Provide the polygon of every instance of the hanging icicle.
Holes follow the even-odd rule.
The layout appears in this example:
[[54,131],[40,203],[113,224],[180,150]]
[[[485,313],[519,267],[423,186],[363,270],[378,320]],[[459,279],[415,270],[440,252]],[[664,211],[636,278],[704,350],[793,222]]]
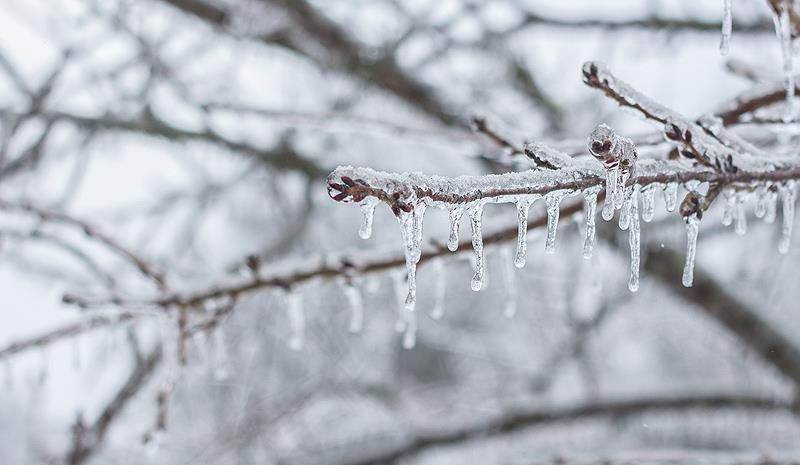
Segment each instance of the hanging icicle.
[[734,196],[735,202],[734,210],[735,224],[735,231],[737,235],[742,235],[746,234],[747,226],[747,221],[745,207],[745,199],[744,195],[738,194]]
[[667,212],[673,212],[677,205],[678,183],[674,182],[668,182],[664,187],[664,192],[665,208]]
[[694,275],[694,267],[695,263],[696,247],[700,221],[697,214],[691,214],[685,218],[687,238],[686,258],[682,278],[682,282],[685,287],[690,287],[693,285]]
[[444,314],[445,309],[447,280],[446,275],[446,267],[443,259],[435,259],[432,263],[433,273],[435,281],[435,286],[434,305],[430,316],[435,320],[441,319]]
[[370,239],[372,232],[374,212],[379,200],[374,197],[366,197],[360,204],[360,208],[362,216],[361,224],[358,233],[362,239]]
[[779,252],[782,254],[787,254],[790,247],[792,233],[794,220],[795,200],[795,181],[788,181],[779,188],[781,198],[783,218],[781,239],[779,245]]
[[640,227],[638,199],[639,193],[638,184],[632,187],[633,191],[628,202],[629,231],[630,263],[630,275],[628,287],[631,292],[636,292],[639,287],[640,253]]
[[774,15],[775,31],[780,42],[783,65],[784,81],[786,96],[786,110],[783,119],[787,123],[794,121],[796,114],[795,83],[793,58],[792,27],[790,15],[787,6],[781,3],[776,14]]
[[619,170],[615,168],[616,169],[607,170],[606,173],[607,177],[605,186],[606,190],[606,197],[602,211],[602,218],[607,221],[609,221],[613,218],[615,209],[614,206],[613,196],[617,189],[617,185]]
[[450,251],[454,252],[458,249],[459,241],[459,224],[464,211],[464,207],[460,205],[456,205],[449,209],[449,225],[450,223],[449,236],[447,246]]
[[305,341],[306,321],[303,305],[302,294],[295,291],[291,291],[286,294],[286,300],[288,316],[290,328],[289,347],[293,350],[302,350]]
[[363,297],[360,288],[351,280],[343,283],[343,291],[349,304],[351,312],[348,328],[349,332],[354,333],[359,333],[363,329],[364,313]]
[[484,283],[485,265],[485,260],[482,235],[482,222],[483,208],[484,204],[479,202],[469,208],[468,214],[470,218],[472,241],[473,248],[475,253],[475,273],[471,281],[471,289],[474,291],[480,291],[483,287]]
[[555,191],[545,194],[545,200],[547,208],[547,217],[548,215],[546,242],[545,245],[545,251],[550,254],[555,253],[556,245],[556,237],[560,211],[560,206],[561,200],[570,192],[565,190],[561,190],[559,191]]
[[723,0],[723,14],[720,45],[719,47],[721,55],[726,56],[730,50],[730,43],[732,32],[732,0]]
[[584,190],[584,206],[585,228],[585,237],[583,249],[583,255],[584,259],[589,259],[592,257],[594,248],[596,231],[596,208],[598,195],[601,188],[601,186],[595,186]]
[[527,225],[528,214],[530,207],[537,197],[529,198],[524,197],[516,202],[518,217],[518,228],[516,253],[514,263],[517,268],[522,268],[525,266],[527,253],[527,235],[528,223]]
[[641,188],[640,194],[642,205],[641,219],[646,222],[651,222],[654,217],[655,209],[655,200],[656,184],[651,184]]
[[630,216],[632,205],[633,198],[634,194],[634,185],[625,187],[625,189],[623,205],[620,212],[618,224],[621,230],[628,230],[630,223]]

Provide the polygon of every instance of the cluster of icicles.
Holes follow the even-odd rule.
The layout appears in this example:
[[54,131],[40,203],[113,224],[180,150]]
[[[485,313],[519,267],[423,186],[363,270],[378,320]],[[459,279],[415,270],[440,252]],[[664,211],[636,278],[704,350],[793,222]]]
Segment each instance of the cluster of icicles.
[[[780,44],[783,65],[782,70],[786,96],[786,110],[783,117],[784,122],[791,122],[796,119],[798,111],[798,105],[795,92],[794,54],[791,17],[789,10],[792,2],[787,1],[779,3],[773,17],[775,32]],[[719,51],[723,56],[729,53],[733,25],[732,0],[723,0],[723,13]]]
[[[630,264],[629,289],[633,292],[638,291],[640,260],[640,221],[649,222],[654,219],[656,190],[663,191],[665,207],[668,212],[674,211],[678,204],[679,183],[639,185],[626,185],[626,179],[615,169],[606,170],[606,191],[611,193],[604,204],[602,218],[610,221],[618,209],[618,227],[629,232]],[[416,269],[422,253],[423,221],[429,203],[424,198],[409,202],[413,207],[409,212],[401,211],[397,218],[401,227],[406,263],[405,276],[398,275],[395,282],[398,297],[403,303],[404,311],[398,321],[397,330],[404,331],[403,346],[409,348],[415,344],[417,288]],[[515,203],[518,215],[518,235],[513,263],[518,268],[525,267],[527,251],[528,212],[535,201],[544,198],[547,214],[545,249],[546,253],[554,253],[561,201],[566,197],[579,193],[571,190],[558,190],[544,194],[531,194],[503,197],[501,201]],[[497,203],[499,199],[481,199],[469,203],[447,205],[450,225],[447,246],[453,253],[458,249],[460,221],[465,212],[469,219],[474,257],[474,275],[471,280],[471,289],[478,292],[483,288],[486,276],[486,266],[482,232],[483,207],[488,203]],[[794,219],[795,189],[794,180],[778,184],[761,184],[748,187],[756,194],[755,216],[771,224],[776,219],[778,197],[781,201],[783,221],[779,252],[788,253]],[[587,259],[592,257],[595,241],[595,219],[598,196],[603,186],[596,185],[583,190],[585,231],[582,256]],[[723,194],[725,208],[722,222],[726,225],[735,224],[735,230],[739,235],[746,232],[745,193],[725,190]],[[696,247],[700,220],[697,215],[691,215],[685,219],[687,237],[686,258],[682,281],[686,287],[692,286]],[[359,289],[349,282],[344,289],[353,310],[350,331],[359,331],[363,323],[363,304]],[[364,240],[371,236],[374,211],[379,201],[373,197],[368,197],[360,203],[362,218],[359,234]],[[444,266],[439,259],[435,263],[441,286],[437,286],[433,317],[438,319],[443,313],[444,280],[441,276]],[[515,298],[511,295],[505,314],[513,317]],[[505,276],[510,293],[516,293],[511,276]],[[689,191],[698,189],[699,183],[687,182],[685,188]]]

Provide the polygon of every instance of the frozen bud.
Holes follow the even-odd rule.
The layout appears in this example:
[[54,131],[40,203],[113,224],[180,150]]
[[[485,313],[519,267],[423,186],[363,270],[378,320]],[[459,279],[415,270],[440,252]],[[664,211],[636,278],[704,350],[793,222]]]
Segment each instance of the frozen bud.
[[593,156],[603,163],[608,168],[616,166],[618,161],[614,156],[617,137],[613,129],[603,123],[601,123],[593,129],[588,139],[588,147]]
[[698,191],[689,191],[679,207],[679,214],[685,219],[693,215],[696,215],[697,219],[702,219],[703,211],[704,198]]

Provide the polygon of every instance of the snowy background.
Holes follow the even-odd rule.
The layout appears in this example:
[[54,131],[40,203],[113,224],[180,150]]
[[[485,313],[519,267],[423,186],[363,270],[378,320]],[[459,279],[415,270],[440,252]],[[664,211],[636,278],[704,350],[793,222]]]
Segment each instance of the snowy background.
[[[371,239],[359,239],[360,209],[330,200],[324,179],[338,164],[452,176],[527,169],[467,128],[469,117],[479,114],[514,137],[583,152],[587,134],[602,121],[635,140],[659,135],[657,128],[627,113],[581,81],[582,63],[601,60],[635,88],[691,118],[717,110],[756,84],[781,89],[782,56],[767,0],[736,0],[730,55],[719,54],[722,0],[577,1],[495,0],[4,0],[0,13],[0,368],[0,464],[57,463],[362,464],[378,459],[403,463],[546,463],[563,458],[567,461],[749,463],[800,457],[800,424],[793,398],[800,389],[800,360],[769,346],[747,325],[720,316],[718,295],[681,288],[681,263],[669,280],[643,272],[639,292],[628,292],[627,234],[598,218],[598,246],[591,261],[581,258],[583,220],[561,218],[556,254],[545,254],[543,230],[528,232],[528,264],[520,271],[511,266],[515,241],[488,247],[487,289],[471,292],[470,250],[419,266],[418,330],[414,347],[406,350],[395,327],[405,290],[403,267],[355,276],[320,276],[287,291],[267,286],[240,294],[229,314],[187,339],[185,367],[175,361],[177,307],[134,304],[172,293],[189,294],[251,279],[246,257],[257,257],[263,273],[280,275],[328,261],[402,257],[402,239],[392,211],[379,204]],[[779,255],[780,221],[769,225],[753,216],[754,199],[747,197],[749,226],[744,237],[721,225],[722,202],[714,203],[701,225],[696,273],[711,280],[748,315],[785,338],[800,355],[800,290],[797,286],[800,246]],[[671,251],[683,257],[686,238],[683,222],[657,195],[655,220],[642,225],[642,251]],[[14,344],[93,317],[125,320],[36,343],[15,352]],[[488,205],[484,215],[485,234],[516,226],[516,210],[510,205]],[[797,135],[741,129],[753,141],[791,153]],[[169,290],[160,289],[126,256],[97,237],[107,237],[169,279]],[[435,209],[426,216],[425,239],[443,243],[448,237],[448,215]],[[104,301],[115,295],[123,302],[81,309],[61,299],[65,294]],[[291,348],[293,305],[305,316],[304,345]],[[194,325],[226,303],[209,298],[189,310]],[[354,295],[364,306],[363,331],[350,332]],[[159,428],[159,395],[166,387],[171,393],[165,405],[166,430]],[[138,383],[134,376],[152,354],[163,354]],[[658,408],[614,408],[640,399]],[[134,390],[116,410],[114,400],[131,384]],[[543,202],[537,202],[530,217],[544,214]],[[460,239],[470,237],[465,214]],[[442,319],[428,316],[442,302]]]

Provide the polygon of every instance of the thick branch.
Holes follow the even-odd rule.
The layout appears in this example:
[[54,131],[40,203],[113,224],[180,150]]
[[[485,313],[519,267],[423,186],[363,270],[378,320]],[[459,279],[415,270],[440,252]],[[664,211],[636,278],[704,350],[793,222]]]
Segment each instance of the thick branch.
[[395,448],[387,450],[349,462],[348,465],[365,465],[377,463],[392,463],[401,459],[406,459],[433,448],[458,445],[466,442],[500,436],[535,426],[567,421],[574,421],[591,418],[607,418],[612,419],[651,412],[671,412],[701,409],[713,410],[728,409],[775,412],[791,411],[796,407],[793,403],[769,398],[746,395],[734,395],[720,394],[677,397],[658,397],[627,400],[611,400],[571,407],[548,409],[536,409],[508,412],[492,420],[452,430],[432,430],[415,434],[405,443]]
[[736,335],[738,339],[766,361],[775,367],[795,384],[800,390],[800,348],[767,321],[758,315],[757,311],[731,293],[706,272],[695,267],[694,274],[694,284],[691,288],[684,287],[674,278],[683,268],[684,255],[668,248],[650,248],[645,263],[645,271],[650,273],[682,299],[697,306],[707,315]]

